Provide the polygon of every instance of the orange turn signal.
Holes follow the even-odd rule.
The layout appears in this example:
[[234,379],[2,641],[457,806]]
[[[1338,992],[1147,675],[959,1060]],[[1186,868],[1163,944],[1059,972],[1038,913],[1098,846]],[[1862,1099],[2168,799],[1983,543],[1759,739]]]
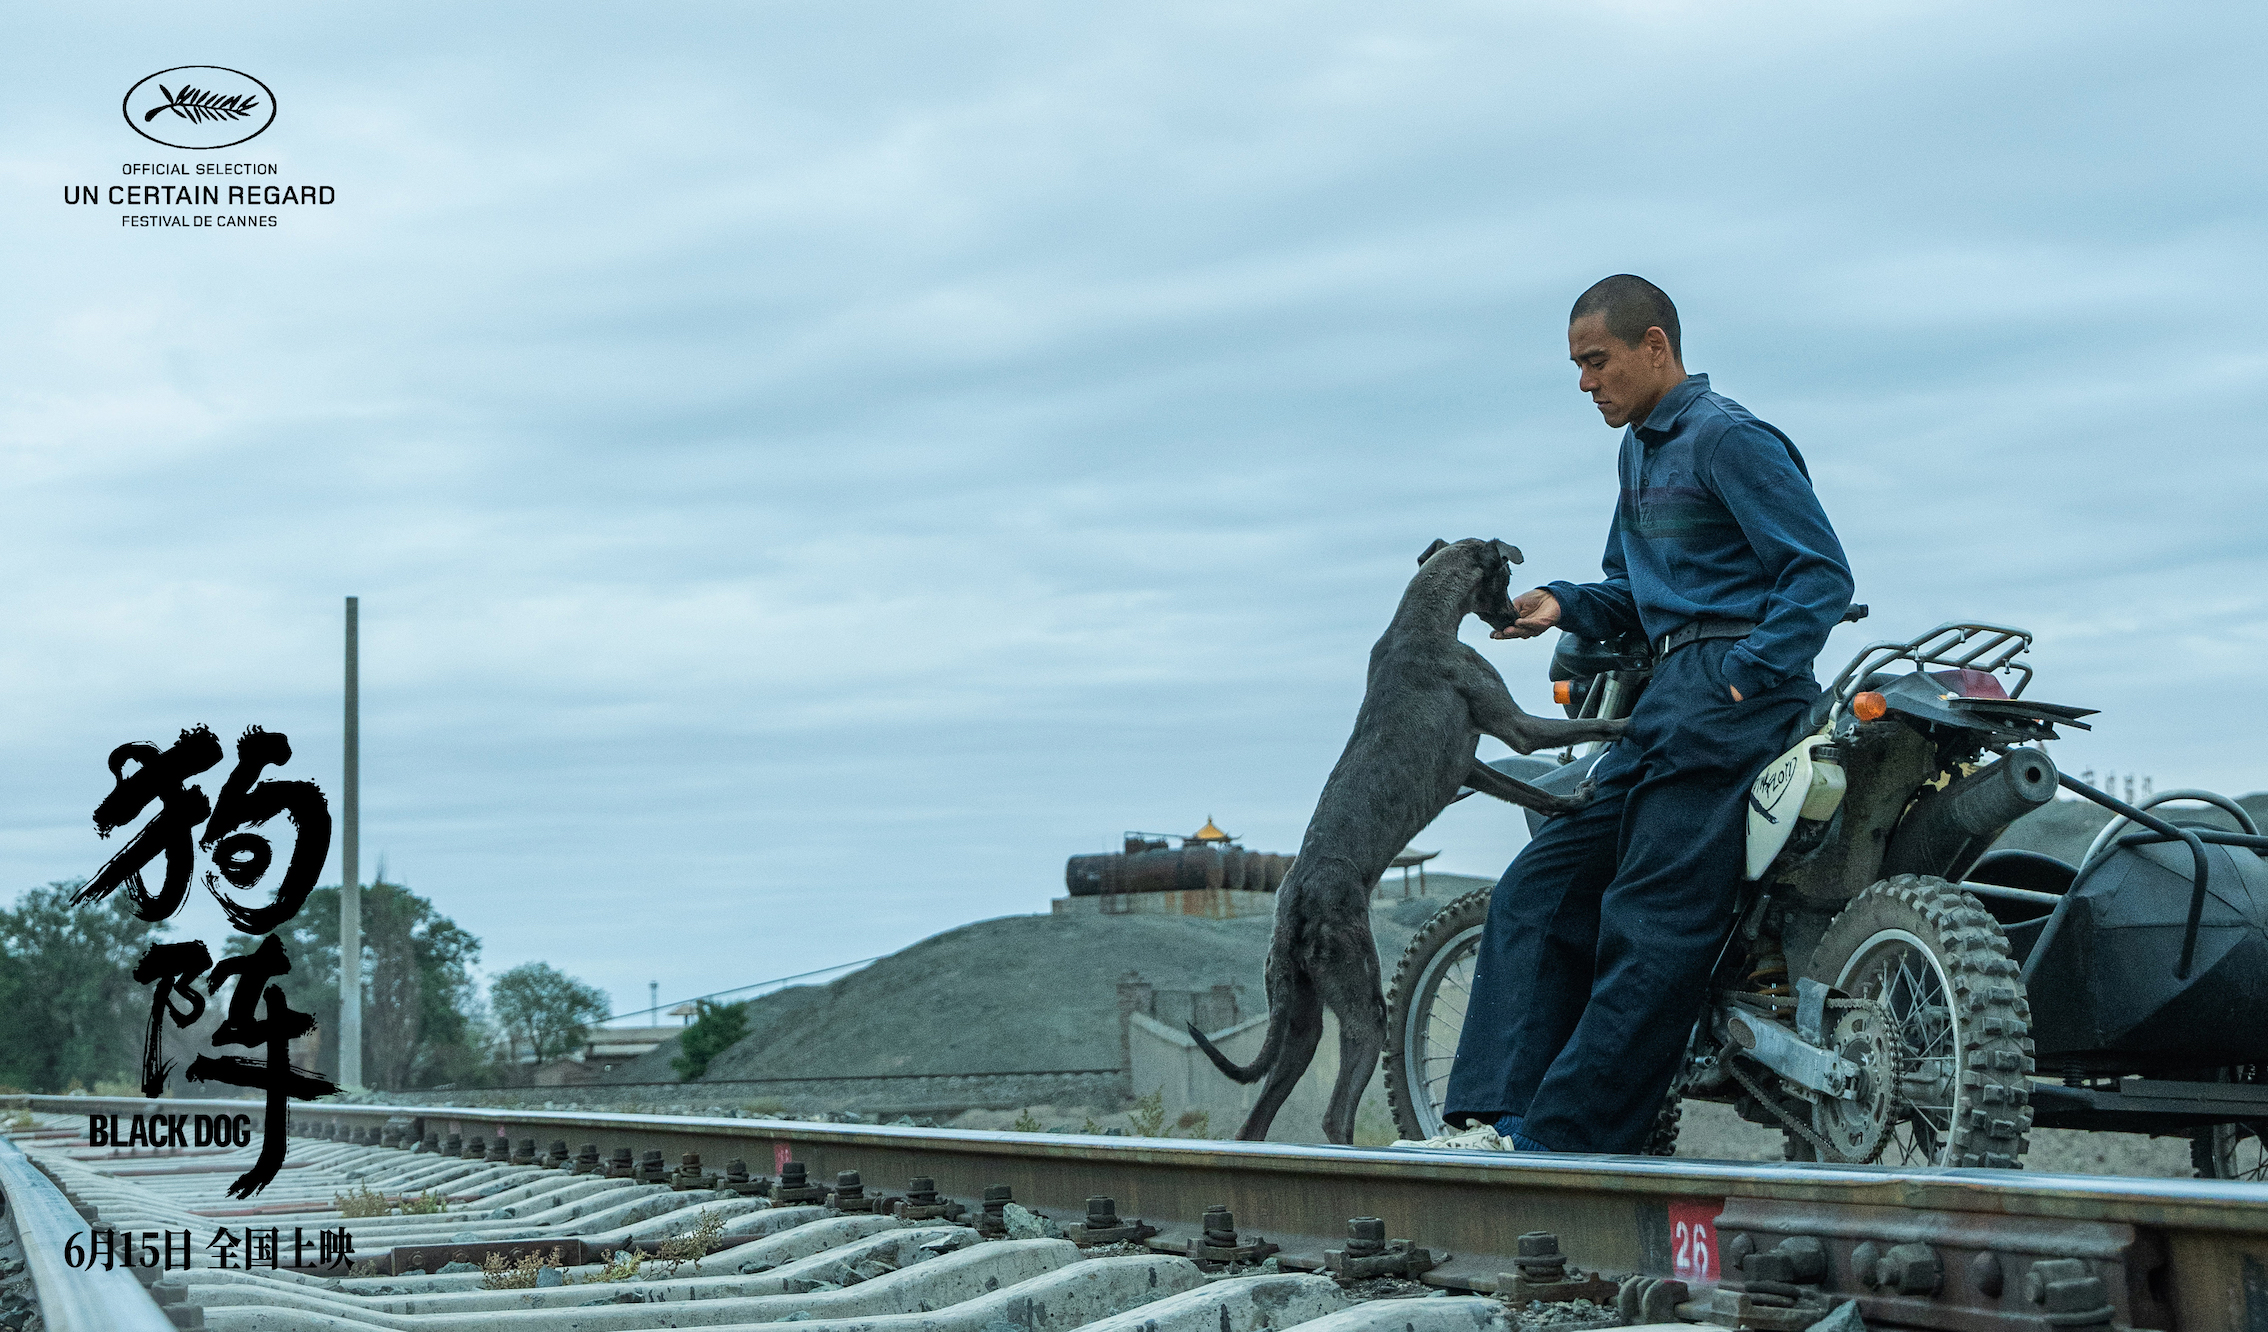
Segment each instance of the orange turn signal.
[[1554,702],[1563,706],[1571,705],[1573,701],[1572,680],[1561,680],[1553,683],[1552,689]]
[[1872,691],[1860,691],[1852,700],[1852,712],[1861,722],[1871,722],[1884,716],[1888,710],[1886,700],[1882,694]]

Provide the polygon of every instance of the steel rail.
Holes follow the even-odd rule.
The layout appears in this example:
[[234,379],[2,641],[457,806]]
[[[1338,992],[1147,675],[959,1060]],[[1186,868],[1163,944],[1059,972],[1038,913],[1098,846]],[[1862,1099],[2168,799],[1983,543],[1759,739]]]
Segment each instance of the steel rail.
[[172,1324],[128,1269],[74,1271],[65,1258],[69,1237],[89,1228],[86,1220],[13,1141],[0,1136],[0,1187],[38,1297],[40,1314],[49,1332],[171,1332]]
[[[1992,1311],[2020,1294],[1962,1292],[1954,1275],[1940,1297],[1873,1288],[1862,1244],[1933,1243],[1948,1273],[1968,1272],[1985,1256],[1996,1264],[2082,1257],[2104,1271],[2122,1324],[2191,1332],[2257,1332],[2268,1323],[2268,1263],[2268,1185],[2210,1180],[2163,1180],[1953,1168],[1702,1161],[1676,1158],[1539,1155],[967,1131],[695,1116],[321,1103],[294,1107],[293,1131],[329,1137],[341,1129],[460,1134],[468,1144],[498,1137],[700,1153],[707,1169],[738,1157],[760,1175],[793,1158],[819,1180],[857,1169],[871,1190],[930,1175],[943,1195],[974,1204],[989,1186],[1010,1185],[1017,1202],[1066,1222],[1081,1220],[1088,1196],[1110,1195],[1120,1212],[1166,1228],[1165,1242],[1191,1238],[1207,1206],[1227,1205],[1240,1229],[1281,1244],[1286,1267],[1320,1267],[1325,1249],[1344,1245],[1349,1218],[1381,1217],[1392,1234],[1455,1257],[1423,1278],[1431,1285],[1497,1291],[1523,1232],[1554,1231],[1574,1264],[1606,1272],[1692,1276],[1682,1227],[1704,1224],[1763,1249],[1790,1235],[1823,1239],[1848,1293],[1861,1298],[1868,1320],[1955,1330],[2037,1328],[2038,1309]],[[0,1098],[43,1113],[129,1114],[150,1104],[137,1098],[29,1096]],[[166,1111],[246,1110],[247,1102],[172,1100]]]

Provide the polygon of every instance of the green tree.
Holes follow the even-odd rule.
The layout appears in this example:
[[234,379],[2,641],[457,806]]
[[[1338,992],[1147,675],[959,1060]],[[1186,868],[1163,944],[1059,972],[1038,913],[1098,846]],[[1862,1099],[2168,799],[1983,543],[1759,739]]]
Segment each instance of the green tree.
[[697,1017],[680,1038],[680,1053],[670,1061],[683,1081],[691,1081],[703,1076],[711,1059],[741,1039],[749,1028],[744,1004],[718,1004],[706,999],[697,1000]]
[[610,1016],[608,995],[541,962],[528,962],[503,973],[491,984],[490,1001],[495,1016],[517,1047],[523,1043],[532,1051],[538,1063],[563,1055],[584,1041],[590,1026]]
[[25,893],[12,910],[0,910],[0,1009],[8,1018],[0,1027],[0,1081],[36,1092],[62,1092],[74,1081],[135,1080],[151,999],[150,988],[132,980],[132,970],[142,955],[168,928],[163,924],[136,918],[123,891],[98,902],[75,905],[69,899],[84,881],[61,881]]
[[[462,1082],[486,1062],[488,1039],[479,1027],[478,988],[471,969],[480,954],[481,942],[405,886],[380,880],[361,889],[364,1079],[369,1086],[405,1089],[440,1082]],[[317,887],[300,912],[277,932],[293,969],[280,980],[291,1007],[315,1014],[322,1038],[315,1064],[327,1076],[337,1077],[339,888]],[[258,942],[239,935],[230,941],[231,953],[247,952]]]

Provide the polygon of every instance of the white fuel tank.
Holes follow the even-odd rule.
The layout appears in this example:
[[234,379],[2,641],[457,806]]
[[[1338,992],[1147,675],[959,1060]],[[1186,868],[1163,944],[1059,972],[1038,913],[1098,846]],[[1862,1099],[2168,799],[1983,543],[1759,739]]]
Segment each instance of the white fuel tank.
[[1813,750],[1830,743],[1826,734],[1812,734],[1765,767],[1751,787],[1747,817],[1745,879],[1754,880],[1762,876],[1793,834],[1798,821],[1821,821],[1831,818],[1845,793],[1845,775],[1839,763],[1814,759]]

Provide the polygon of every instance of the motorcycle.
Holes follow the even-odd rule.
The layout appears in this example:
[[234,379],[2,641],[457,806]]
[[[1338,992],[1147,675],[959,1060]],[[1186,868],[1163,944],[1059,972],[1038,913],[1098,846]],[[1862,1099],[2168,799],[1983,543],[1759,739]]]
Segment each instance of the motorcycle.
[[[2268,843],[2242,805],[2207,791],[2165,791],[2136,807],[2060,773],[2042,746],[2095,710],[2031,701],[2030,632],[1986,623],[1947,623],[1907,641],[1871,643],[1852,658],[1749,788],[1744,873],[1701,1014],[1645,1152],[1673,1153],[1682,1100],[1722,1102],[1750,1121],[1782,1130],[1789,1159],[2019,1168],[2035,1126],[2188,1135],[2200,1175],[2268,1180]],[[1400,1132],[1416,1140],[1443,1134],[1442,1108],[1490,892],[1456,898],[1418,932],[1399,963],[1389,996],[1388,1095]],[[1572,716],[1628,716],[1652,673],[1646,643],[1562,638],[1553,657],[1554,695]],[[2055,798],[2061,788],[2114,815],[2077,866],[2034,852],[1990,848],[2012,822]],[[1491,765],[1558,793],[1575,792],[1606,747],[1557,763],[1509,757]],[[2165,810],[2178,802],[2218,806],[2238,828]]]

